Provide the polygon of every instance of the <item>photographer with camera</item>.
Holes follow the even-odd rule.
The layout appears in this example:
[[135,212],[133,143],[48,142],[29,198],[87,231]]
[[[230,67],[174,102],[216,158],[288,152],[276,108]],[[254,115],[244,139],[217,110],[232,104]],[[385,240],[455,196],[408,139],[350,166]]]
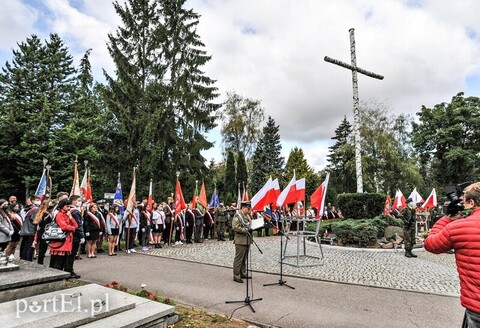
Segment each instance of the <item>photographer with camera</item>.
[[463,327],[480,327],[480,181],[465,188],[463,196],[458,196],[458,199],[451,200],[447,214],[435,223],[424,243],[425,249],[430,252],[437,254],[444,253],[454,248],[458,274],[460,281],[461,303],[466,309]]

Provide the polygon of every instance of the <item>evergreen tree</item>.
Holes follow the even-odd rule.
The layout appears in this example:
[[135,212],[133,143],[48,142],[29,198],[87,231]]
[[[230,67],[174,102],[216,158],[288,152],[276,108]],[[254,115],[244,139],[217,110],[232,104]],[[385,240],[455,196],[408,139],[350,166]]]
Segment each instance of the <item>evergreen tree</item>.
[[253,166],[251,177],[252,193],[254,194],[260,190],[268,179],[268,177],[266,181],[266,176],[268,176],[268,172],[265,165],[266,160],[265,158],[265,154],[262,141],[260,141],[255,150],[254,154],[252,158]]
[[178,170],[183,173],[182,186],[193,189],[195,175],[204,176],[207,170],[201,151],[209,148],[213,145],[203,135],[215,126],[213,115],[219,105],[212,102],[217,96],[216,89],[213,85],[214,81],[204,75],[201,69],[211,58],[202,50],[204,46],[196,31],[200,16],[192,11],[184,9],[185,0],[161,1],[127,0],[123,6],[115,1],[114,6],[124,25],[119,27],[115,35],[109,35],[108,48],[116,66],[115,79],[107,74],[108,88],[104,89],[108,105],[114,114],[118,139],[117,148],[114,152],[122,155],[122,159],[117,165],[128,168],[138,164],[142,173],[139,177],[138,185],[146,192],[149,177],[154,176],[166,195],[173,191],[175,179],[173,172]]
[[327,168],[330,172],[330,186],[329,188],[333,194],[342,193],[351,193],[356,192],[355,153],[353,142],[352,127],[345,116],[343,120],[335,131],[335,136],[331,138],[336,142],[331,146],[329,147],[328,164]]
[[225,172],[224,187],[223,192],[225,196],[226,202],[237,201],[237,195],[238,191],[237,186],[235,163],[234,155],[232,151],[228,150],[227,152],[227,156]]
[[301,148],[295,147],[290,153],[286,164],[284,173],[280,180],[281,184],[281,187],[285,188],[293,176],[295,170],[296,181],[302,178],[306,178],[306,200],[309,201],[308,195],[311,195],[319,185],[319,177],[315,174],[313,169],[308,165],[307,161],[304,156],[303,150]]
[[[237,156],[236,167],[236,175],[237,187],[239,183],[243,190],[243,186],[248,189],[248,185],[249,183],[248,179],[248,175],[246,163],[244,155],[242,151],[240,151]],[[238,194],[238,189],[237,192]]]

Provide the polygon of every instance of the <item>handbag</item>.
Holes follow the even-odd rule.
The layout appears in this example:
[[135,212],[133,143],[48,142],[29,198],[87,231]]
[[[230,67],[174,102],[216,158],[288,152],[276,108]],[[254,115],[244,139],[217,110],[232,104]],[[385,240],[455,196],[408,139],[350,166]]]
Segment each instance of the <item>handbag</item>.
[[45,226],[45,230],[41,238],[47,242],[58,241],[65,241],[66,239],[67,233],[62,230],[55,221],[53,221]]

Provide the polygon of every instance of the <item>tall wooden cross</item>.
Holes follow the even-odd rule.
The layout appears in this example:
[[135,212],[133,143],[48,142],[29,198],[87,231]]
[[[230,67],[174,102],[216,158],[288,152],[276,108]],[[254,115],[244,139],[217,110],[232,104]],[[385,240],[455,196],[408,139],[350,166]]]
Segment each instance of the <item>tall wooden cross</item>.
[[357,186],[357,193],[363,193],[363,179],[362,174],[361,151],[360,133],[359,124],[359,104],[358,89],[357,72],[373,78],[382,80],[384,76],[357,67],[356,62],[355,44],[354,33],[354,28],[349,29],[350,34],[351,56],[351,64],[346,63],[326,56],[324,58],[325,61],[335,64],[348,69],[352,71],[353,95],[354,126],[355,157]]

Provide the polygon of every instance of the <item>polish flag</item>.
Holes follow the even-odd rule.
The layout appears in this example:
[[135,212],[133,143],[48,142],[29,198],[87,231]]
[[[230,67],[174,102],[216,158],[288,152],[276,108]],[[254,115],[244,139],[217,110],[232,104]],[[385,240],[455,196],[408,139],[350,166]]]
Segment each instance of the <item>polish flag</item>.
[[149,191],[147,203],[147,211],[151,212],[153,209],[153,181],[152,179],[150,180]]
[[437,201],[437,197],[435,188],[433,188],[432,191],[425,202],[420,207],[420,209],[428,209],[436,207],[438,205]]
[[411,198],[412,200],[415,204],[419,203],[423,203],[425,201],[418,192],[416,188],[414,188],[414,189],[411,194],[410,194],[408,198]]
[[405,196],[403,194],[398,188],[393,202],[392,208],[393,210],[398,209],[398,210],[401,209],[407,205],[406,202]]
[[276,203],[276,201],[278,198],[281,192],[279,185],[278,178],[277,178],[272,182],[273,188],[272,192],[274,196],[272,199],[274,199],[273,200],[271,204],[272,210],[278,209],[278,207]]
[[273,196],[274,197],[273,189],[274,189],[273,185],[272,178],[270,177],[262,188],[251,198],[251,202],[252,210],[259,211],[263,211],[265,206],[269,205],[270,203],[274,202]]
[[295,194],[296,199],[294,200],[299,201],[304,201],[305,199],[305,178],[303,178],[301,179],[296,181],[295,186],[296,184],[296,196]]
[[295,173],[294,175],[289,183],[286,187],[280,194],[276,202],[279,207],[286,205],[284,204],[295,203],[296,201],[296,182]]
[[311,199],[311,204],[312,208],[316,208],[317,210],[316,217],[318,218],[322,215],[324,207],[325,201],[325,196],[326,196],[329,179],[329,173],[327,173],[327,175],[324,181],[315,191],[310,197]]

